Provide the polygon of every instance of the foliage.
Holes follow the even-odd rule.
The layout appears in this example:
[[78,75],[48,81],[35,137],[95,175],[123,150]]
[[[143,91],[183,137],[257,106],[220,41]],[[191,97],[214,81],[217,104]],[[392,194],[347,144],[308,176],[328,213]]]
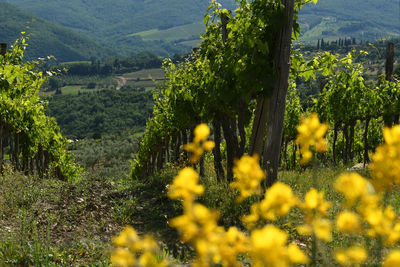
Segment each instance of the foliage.
[[130,127],[144,126],[151,113],[152,101],[151,93],[139,88],[124,87],[119,90],[104,90],[92,93],[83,93],[74,96],[70,95],[54,95],[49,99],[48,114],[55,117],[62,129],[63,134],[77,138],[91,137],[100,138],[102,134],[112,133],[116,133]]
[[[164,67],[167,79],[157,96],[153,113],[154,117],[148,122],[144,137],[139,147],[139,151],[132,170],[132,175],[136,177],[144,176],[154,171],[154,159],[151,163],[151,157],[156,158],[155,154],[162,155],[165,144],[169,144],[171,137],[192,129],[196,123],[203,122],[221,123],[227,144],[228,170],[233,162],[233,158],[239,156],[245,151],[239,152],[239,144],[237,136],[227,137],[235,134],[237,127],[241,135],[241,143],[243,151],[246,139],[243,134],[245,126],[249,121],[251,116],[250,109],[251,102],[260,97],[268,97],[272,90],[275,78],[274,67],[275,36],[281,27],[284,14],[284,7],[281,2],[277,3],[272,1],[238,1],[235,14],[231,14],[227,9],[223,9],[217,2],[213,1],[207,11],[204,21],[206,29],[199,53],[194,53],[183,62],[175,64],[169,60],[165,60]],[[302,6],[311,1],[296,1],[295,8],[296,15]],[[295,21],[293,28],[294,38],[299,35],[299,27]],[[160,156],[160,166],[162,166],[162,156]],[[236,127],[236,118],[238,122]]]
[[45,115],[45,103],[38,97],[39,89],[47,78],[52,73],[42,73],[37,70],[37,66],[39,62],[23,62],[23,57],[27,39],[23,37],[16,41],[13,47],[4,56],[0,56],[0,82],[1,94],[0,117],[0,127],[2,139],[0,149],[0,165],[3,169],[5,143],[9,146],[9,156],[14,166],[18,170],[24,170],[26,173],[34,171],[34,161],[36,164],[36,170],[41,175],[45,175],[54,171],[59,178],[68,179],[76,179],[81,169],[75,165],[70,155],[66,150],[66,141],[62,136],[58,126],[54,119]]

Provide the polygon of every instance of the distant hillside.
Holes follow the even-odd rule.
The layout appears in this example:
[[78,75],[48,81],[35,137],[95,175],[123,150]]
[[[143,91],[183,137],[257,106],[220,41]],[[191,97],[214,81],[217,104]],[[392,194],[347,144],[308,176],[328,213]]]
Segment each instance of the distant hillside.
[[[46,19],[86,34],[97,41],[121,51],[125,51],[129,55],[142,50],[151,50],[161,55],[171,54],[191,50],[183,42],[197,39],[204,28],[190,26],[194,21],[198,25],[203,19],[209,0],[114,0],[70,0],[66,1],[58,0],[5,0]],[[140,35],[134,34],[150,30],[162,31],[162,36],[143,40]],[[183,34],[170,36],[168,31],[164,31],[181,25],[189,25],[188,31],[184,30]],[[220,1],[230,8],[234,7],[233,0]],[[170,38],[163,38],[166,34]],[[174,30],[174,34],[180,30]]]
[[[115,48],[122,54],[129,55],[144,50],[150,50],[160,55],[170,54],[187,51],[199,42],[199,35],[205,30],[201,23],[210,0],[70,0],[66,1],[58,0],[2,0],[9,2],[49,20],[78,31],[109,47]],[[320,0],[317,6],[311,4],[303,9],[300,15],[301,24],[303,33],[301,39],[305,41],[310,41],[322,38],[353,37],[365,40],[372,40],[387,36],[400,36],[400,9],[399,0]],[[229,9],[235,9],[235,0],[222,0],[222,5]]]
[[317,5],[308,5],[302,11],[300,16],[303,35],[301,39],[306,41],[323,38],[327,39],[341,37],[354,37],[365,40],[375,40],[383,37],[396,36],[400,36],[400,0],[319,0]]
[[31,34],[26,53],[26,58],[33,59],[40,57],[44,57],[51,55],[55,56],[58,61],[66,61],[90,59],[91,57],[100,58],[104,58],[112,54],[111,50],[104,47],[88,38],[74,32],[74,31],[45,20],[11,5],[0,1],[0,42],[6,42],[10,45],[21,36],[21,32],[24,31]]

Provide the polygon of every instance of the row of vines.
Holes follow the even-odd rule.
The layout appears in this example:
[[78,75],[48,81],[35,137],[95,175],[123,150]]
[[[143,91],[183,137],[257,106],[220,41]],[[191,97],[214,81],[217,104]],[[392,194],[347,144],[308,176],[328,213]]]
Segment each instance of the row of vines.
[[[194,126],[203,121],[212,125],[215,144],[213,151],[216,175],[221,180],[225,178],[221,157],[226,157],[227,181],[233,181],[232,169],[235,158],[239,158],[250,149],[254,150],[260,146],[249,145],[247,141],[249,138],[258,142],[268,130],[261,126],[249,132],[248,127],[253,121],[259,121],[258,116],[254,117],[253,112],[255,104],[266,107],[262,102],[277,93],[275,99],[269,106],[271,110],[279,109],[278,115],[270,111],[269,124],[278,116],[282,121],[284,108],[284,100],[286,96],[291,37],[299,35],[299,27],[296,21],[297,14],[303,5],[312,1],[308,0],[284,1],[249,1],[237,1],[237,8],[234,13],[224,9],[214,0],[210,6],[204,20],[206,29],[200,49],[192,54],[185,62],[174,64],[168,60],[163,63],[167,79],[165,84],[155,96],[156,102],[152,117],[148,122],[144,137],[140,145],[138,154],[132,168],[132,175],[136,177],[146,177],[162,167],[167,158],[177,159],[180,154],[179,147],[192,137]],[[281,139],[282,129],[278,119],[277,127],[273,127],[270,145]],[[266,155],[272,155],[277,153],[269,153],[275,147],[265,145]],[[226,150],[220,151],[224,138]],[[200,172],[203,173],[202,162],[199,162]],[[268,157],[264,157],[264,163],[268,165]]]
[[[382,142],[382,121],[387,127],[398,122],[400,89],[400,82],[394,78],[381,77],[375,82],[368,82],[364,80],[363,58],[369,53],[365,51],[353,51],[343,57],[326,52],[307,58],[297,50],[291,51],[288,96],[280,109],[271,101],[276,93],[276,84],[282,69],[277,69],[277,50],[282,49],[282,43],[277,43],[277,35],[283,27],[282,23],[285,19],[285,3],[278,1],[237,1],[238,7],[233,14],[214,1],[210,6],[205,19],[206,29],[200,49],[187,58],[185,62],[175,64],[168,60],[163,63],[167,79],[164,86],[155,94],[155,104],[152,118],[148,121],[146,131],[139,148],[139,152],[132,166],[132,177],[145,177],[162,168],[164,163],[170,161],[178,161],[182,155],[182,145],[193,139],[193,127],[202,122],[211,124],[215,145],[213,152],[214,166],[217,179],[232,181],[232,170],[234,159],[239,158],[245,153],[261,155],[264,169],[270,170],[269,163],[274,152],[270,147],[277,146],[277,154],[282,153],[278,161],[288,168],[294,168],[299,160],[298,147],[294,141],[297,134],[296,126],[304,113],[316,112],[322,120],[330,125],[329,139],[330,147],[325,159],[337,164],[340,160],[346,163],[356,159],[368,163],[369,159],[369,152]],[[304,80],[322,80],[320,95],[305,107],[304,103],[300,103],[295,81],[299,79]],[[302,5],[311,1],[295,1],[292,38],[296,38],[300,30],[296,22],[297,14]],[[281,135],[275,135],[270,129],[280,113],[285,113]],[[268,174],[270,185],[276,177],[276,169]],[[198,162],[201,175],[204,171],[203,161]],[[222,159],[226,159],[226,169],[222,164]]]
[[2,173],[8,164],[16,170],[31,174],[35,172],[41,177],[49,175],[57,177],[61,179],[74,179],[80,173],[80,168],[76,166],[66,148],[66,141],[62,136],[59,128],[55,120],[45,115],[46,103],[39,96],[39,89],[52,73],[44,73],[38,70],[38,65],[41,61],[35,62],[27,62],[23,61],[23,56],[26,46],[27,37],[23,37],[16,41],[12,48],[0,56],[0,169]]

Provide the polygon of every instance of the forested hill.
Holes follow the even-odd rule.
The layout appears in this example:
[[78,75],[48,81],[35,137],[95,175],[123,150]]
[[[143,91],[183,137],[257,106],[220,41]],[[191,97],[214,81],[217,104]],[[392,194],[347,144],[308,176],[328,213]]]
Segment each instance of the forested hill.
[[99,58],[106,58],[114,53],[110,49],[106,48],[90,39],[77,33],[70,29],[63,27],[52,22],[47,21],[37,16],[4,2],[0,2],[0,41],[12,44],[15,40],[21,36],[21,32],[25,30],[28,34],[32,33],[26,53],[26,59],[32,59],[51,55],[55,56],[57,60],[61,61],[84,60],[92,57]]
[[[121,52],[126,52],[125,55],[136,53],[141,50],[151,50],[157,54],[164,55],[190,51],[190,47],[170,39],[166,38],[142,40],[141,36],[134,34],[140,32],[155,29],[163,30],[172,28],[176,26],[189,25],[194,22],[201,23],[210,0],[134,0],[115,0],[111,1],[107,0],[72,0],[66,1],[54,0],[50,1],[40,0],[7,0],[7,2],[29,11],[48,20],[80,32],[85,34],[89,37]],[[199,33],[205,28],[201,25],[196,24],[191,27],[183,29],[179,35],[174,34],[180,41],[191,40],[193,35],[199,40]],[[226,0],[222,2],[232,2],[228,7],[233,8],[233,0]]]
[[[202,21],[210,0],[113,0],[71,0],[67,1],[55,0],[3,0],[46,19],[85,35],[106,47],[118,51],[118,56],[129,56],[144,50],[148,50],[162,56],[188,52],[192,46],[197,46],[200,41],[199,35],[205,30]],[[317,5],[310,4],[301,11],[300,18],[302,32],[301,41],[311,41],[323,38],[327,40],[347,37],[372,41],[383,37],[394,36],[400,36],[400,9],[399,0],[319,0]],[[10,32],[13,27],[8,25],[19,24],[23,26],[27,19],[21,18],[12,19],[8,14],[2,17],[0,21],[9,20],[6,24],[2,21],[2,26],[8,27]],[[236,5],[234,0],[220,0],[223,7],[234,10]],[[7,33],[8,39],[15,39],[17,33],[13,30],[13,34]],[[60,45],[66,43],[63,39],[69,40],[72,38],[58,37]],[[71,36],[72,32],[65,32],[64,36]],[[35,39],[30,46],[36,46]],[[71,44],[71,55],[74,50]],[[86,45],[82,45],[82,49],[85,50]],[[5,7],[0,12],[5,13]],[[41,19],[37,22],[45,23]]]

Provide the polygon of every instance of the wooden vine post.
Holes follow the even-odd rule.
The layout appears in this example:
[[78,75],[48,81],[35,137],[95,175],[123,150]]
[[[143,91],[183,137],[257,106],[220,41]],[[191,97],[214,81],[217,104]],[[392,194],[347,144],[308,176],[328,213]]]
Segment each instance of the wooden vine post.
[[[4,133],[4,124],[2,119],[0,116],[0,173],[4,172],[3,171],[4,152],[4,140],[5,142]],[[4,56],[6,52],[7,48],[7,43],[0,43],[0,55]]]
[[[390,42],[387,45],[386,57],[385,70],[385,77],[387,81],[391,81],[393,80],[394,60],[394,43]],[[392,127],[393,123],[397,123],[398,121],[398,117],[397,114],[389,114],[388,116],[384,116],[384,123],[386,127]],[[396,121],[396,116],[397,118],[397,122]]]
[[393,80],[394,59],[394,43],[390,42],[387,45],[387,52],[385,68],[386,80],[391,81]]
[[281,0],[285,8],[285,25],[278,31],[275,46],[275,53],[274,57],[275,73],[276,77],[272,93],[270,99],[268,116],[267,135],[267,139],[264,148],[264,153],[263,166],[267,173],[266,187],[270,187],[277,179],[281,147],[281,143],[283,131],[283,126],[287,92],[288,90],[288,84],[290,64],[291,41],[293,24],[294,8],[294,0]]
[[7,43],[0,43],[0,55],[4,56],[7,50]]

